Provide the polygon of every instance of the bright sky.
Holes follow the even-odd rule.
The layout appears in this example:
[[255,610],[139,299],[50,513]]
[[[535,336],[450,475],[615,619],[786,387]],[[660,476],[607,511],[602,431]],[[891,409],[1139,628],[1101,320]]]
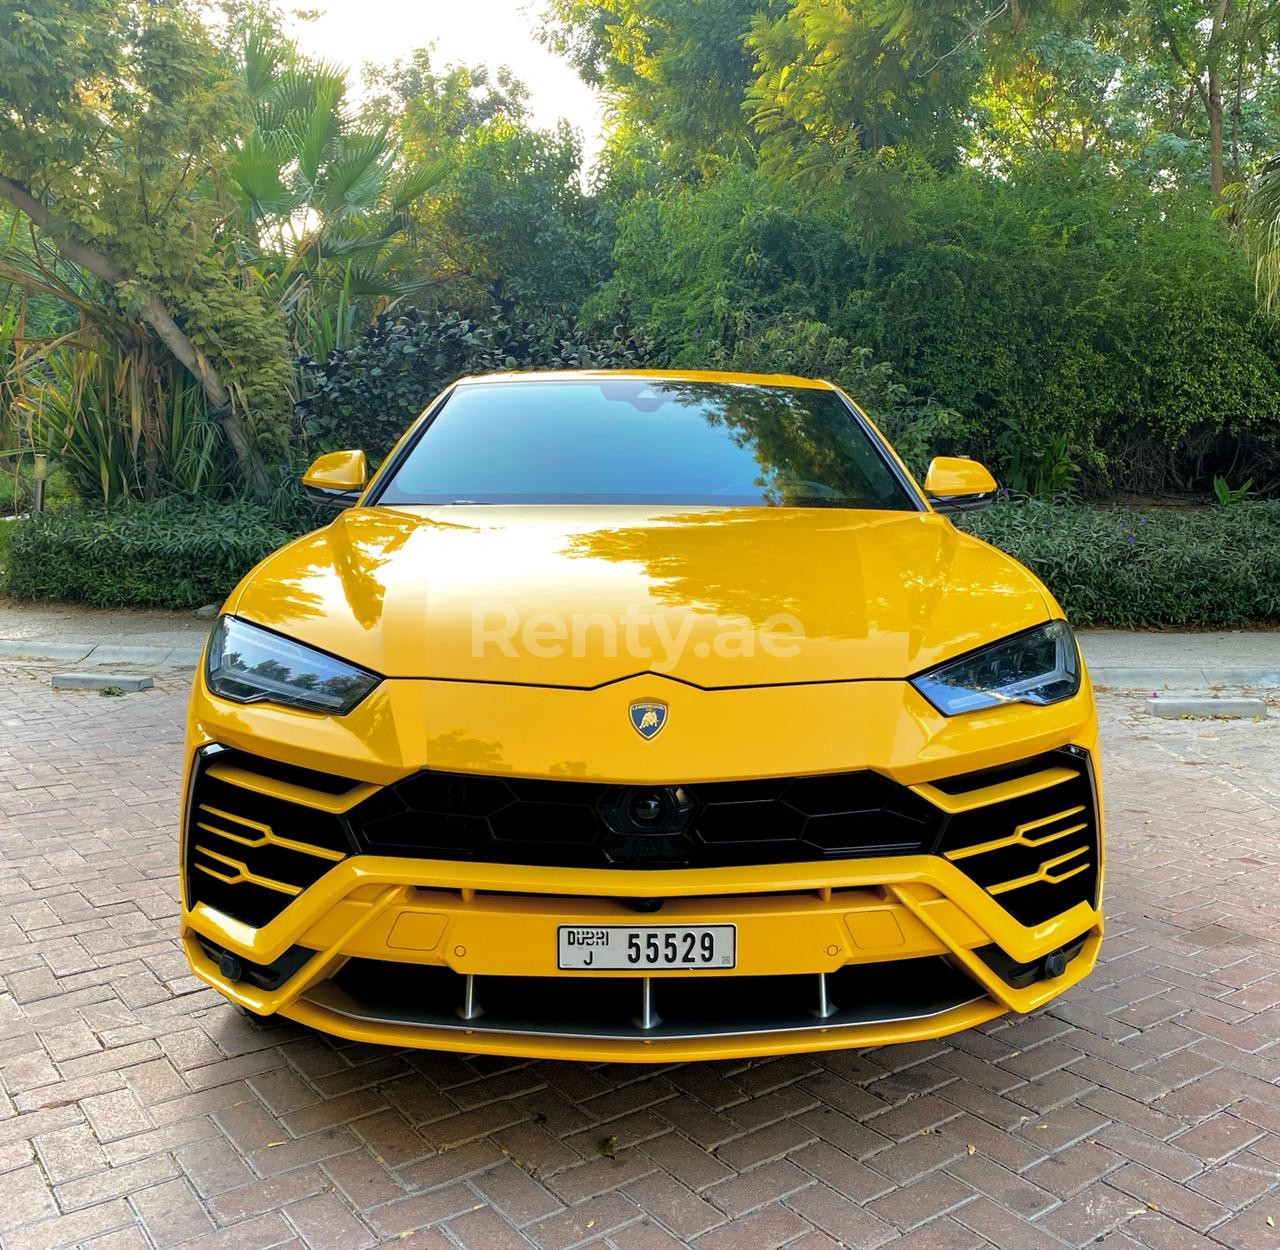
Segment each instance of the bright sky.
[[599,150],[602,121],[601,104],[594,91],[580,80],[574,70],[539,43],[535,35],[540,0],[307,0],[307,6],[323,13],[317,21],[293,24],[292,32],[305,53],[358,70],[367,62],[385,64],[408,57],[414,48],[434,45],[433,65],[438,68],[454,63],[508,66],[528,85],[530,111],[535,125],[549,128],[563,116],[580,132],[589,160]]

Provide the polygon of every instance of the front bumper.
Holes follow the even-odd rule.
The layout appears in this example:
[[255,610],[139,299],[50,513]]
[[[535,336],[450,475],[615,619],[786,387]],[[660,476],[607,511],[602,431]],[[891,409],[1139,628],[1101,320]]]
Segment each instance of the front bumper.
[[[373,854],[312,847],[305,878],[275,871],[298,847],[263,817],[258,825],[214,803],[188,815],[187,825],[221,857],[202,861],[219,899],[285,889],[262,915],[237,918],[195,893],[184,862],[183,943],[195,974],[250,1012],[275,1013],[353,1040],[466,1052],[593,1060],[678,1061],[869,1046],[944,1036],[1009,1012],[1031,1012],[1089,974],[1101,943],[1101,814],[1095,786],[1093,711],[1087,692],[1069,708],[1021,709],[935,725],[908,690],[874,692],[900,729],[878,759],[868,750],[853,755],[938,808],[970,820],[965,846],[933,852],[697,868],[595,868]],[[557,930],[560,924],[658,926],[723,924],[738,928],[734,971],[574,972],[557,967]],[[233,708],[209,697],[197,680],[191,724],[192,763],[214,741],[289,758],[295,768],[334,767],[326,740],[353,727],[267,708]],[[304,802],[327,820],[361,803],[397,776],[443,765],[483,773],[469,740],[395,761],[384,750],[367,764],[348,752],[340,770],[361,783],[348,794],[309,792],[306,775],[255,776],[234,765],[219,765],[223,780],[262,802]],[[1080,826],[1078,797],[1047,800],[1055,825],[1011,807],[1016,819],[975,834],[993,804],[1031,804],[1037,794],[1066,795],[1071,785],[1087,786],[1092,824],[1089,886],[1051,902],[1082,860],[1059,854]],[[764,776],[763,758],[749,759],[750,739],[724,732],[707,755],[688,742],[676,777],[725,777],[719,758],[735,746],[743,773]],[[524,776],[553,772],[521,757],[548,750],[546,734],[529,733],[507,747]],[[802,721],[805,700],[832,701],[831,687],[762,694],[795,703],[789,720]],[[628,762],[588,763],[586,776],[627,777]],[[830,771],[838,750],[824,739],[808,755]],[[958,793],[949,780],[977,769],[988,782]],[[284,723],[314,748],[281,750]],[[717,696],[692,690],[682,715]],[[545,699],[597,699],[601,692],[560,692]],[[1031,755],[1038,761],[1027,776],[1008,766]],[[435,715],[460,692],[449,689],[433,704]],[[865,716],[847,717],[853,736],[864,732]]]
[[[829,1049],[937,1037],[1010,1012],[1029,1013],[1086,975],[1095,962],[1102,929],[1098,914],[1083,904],[1032,930],[1018,925],[983,891],[942,859],[925,856],[861,861],[838,873],[827,863],[699,872],[617,873],[358,857],[343,862],[263,928],[251,929],[200,903],[184,918],[184,942],[195,974],[252,1012],[275,1013],[356,1040],[454,1050],[568,1058],[673,1060]],[[635,983],[631,1014],[610,1020],[589,1008],[599,976],[556,968],[556,930],[560,924],[705,924],[736,923],[739,957],[733,974],[661,972],[612,974],[607,980]],[[511,1026],[486,1014],[486,984],[509,978],[575,980],[585,998],[580,1013],[544,1029]],[[688,1023],[655,1032],[629,1020],[641,1014],[645,979],[661,1019],[664,980],[689,981],[736,982],[746,1002],[737,1022],[721,1013],[703,1029]],[[844,972],[896,965],[918,982],[921,993],[903,992],[895,1012],[841,1000],[833,979]],[[403,967],[406,978],[398,1007],[334,979],[349,959]],[[1084,938],[1063,972],[1020,987],[1009,984],[979,953],[994,944],[1020,965],[1033,965]],[[213,956],[223,951],[256,968],[271,968],[301,947],[306,958],[282,987],[272,989],[226,975]],[[790,1004],[796,999],[793,977],[810,986],[810,1005],[783,1015],[759,997],[774,977]],[[446,972],[453,988],[434,980],[435,1001],[413,1001],[411,969],[425,965]],[[623,900],[660,896],[667,900],[657,916],[639,915]],[[832,978],[828,998],[836,1013],[820,1018],[820,976]],[[929,964],[963,973],[957,981]],[[475,1014],[467,1019],[468,989]]]
[[[688,1060],[867,1046],[944,1036],[1008,1012],[1031,1012],[1089,973],[1101,939],[1101,915],[1083,902],[1035,927],[1018,924],[991,896],[945,859],[933,855],[874,858],[838,867],[826,862],[693,871],[624,872],[355,856],[335,866],[267,923],[256,929],[200,902],[184,915],[183,941],[195,974],[252,1012],[281,1015],[354,1040],[480,1053],[603,1060]],[[734,972],[617,972],[606,976],[556,967],[559,925],[736,925],[738,961]],[[663,899],[658,914],[638,913],[636,900]],[[1061,972],[1051,973],[1053,956],[1066,957]]]

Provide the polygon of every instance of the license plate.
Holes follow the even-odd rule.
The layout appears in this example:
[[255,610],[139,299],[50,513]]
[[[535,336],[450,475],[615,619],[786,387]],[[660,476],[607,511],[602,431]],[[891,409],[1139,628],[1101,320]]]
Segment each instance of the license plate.
[[736,960],[736,925],[725,924],[705,926],[560,926],[558,930],[558,967],[565,970],[593,969],[608,970],[702,969],[721,970],[734,968]]

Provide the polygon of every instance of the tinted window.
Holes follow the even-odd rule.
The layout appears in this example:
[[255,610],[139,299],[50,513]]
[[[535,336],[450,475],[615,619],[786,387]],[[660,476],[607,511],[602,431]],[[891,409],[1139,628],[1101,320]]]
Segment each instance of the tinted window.
[[892,472],[885,457],[837,394],[821,389],[628,379],[584,380],[463,385],[450,396],[379,497],[380,503],[541,503],[794,506],[915,510],[918,506]]

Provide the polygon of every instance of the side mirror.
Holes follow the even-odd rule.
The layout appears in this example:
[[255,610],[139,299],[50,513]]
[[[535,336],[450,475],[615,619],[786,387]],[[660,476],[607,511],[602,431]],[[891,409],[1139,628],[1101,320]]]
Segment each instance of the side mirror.
[[358,500],[368,480],[368,472],[365,452],[358,450],[345,450],[322,455],[313,462],[303,477],[303,483],[309,497],[321,505],[340,509],[353,506]]
[[995,479],[983,465],[971,459],[955,457],[936,457],[930,463],[923,485],[923,489],[929,503],[935,511],[946,513],[966,512],[990,506],[995,500],[998,488]]

